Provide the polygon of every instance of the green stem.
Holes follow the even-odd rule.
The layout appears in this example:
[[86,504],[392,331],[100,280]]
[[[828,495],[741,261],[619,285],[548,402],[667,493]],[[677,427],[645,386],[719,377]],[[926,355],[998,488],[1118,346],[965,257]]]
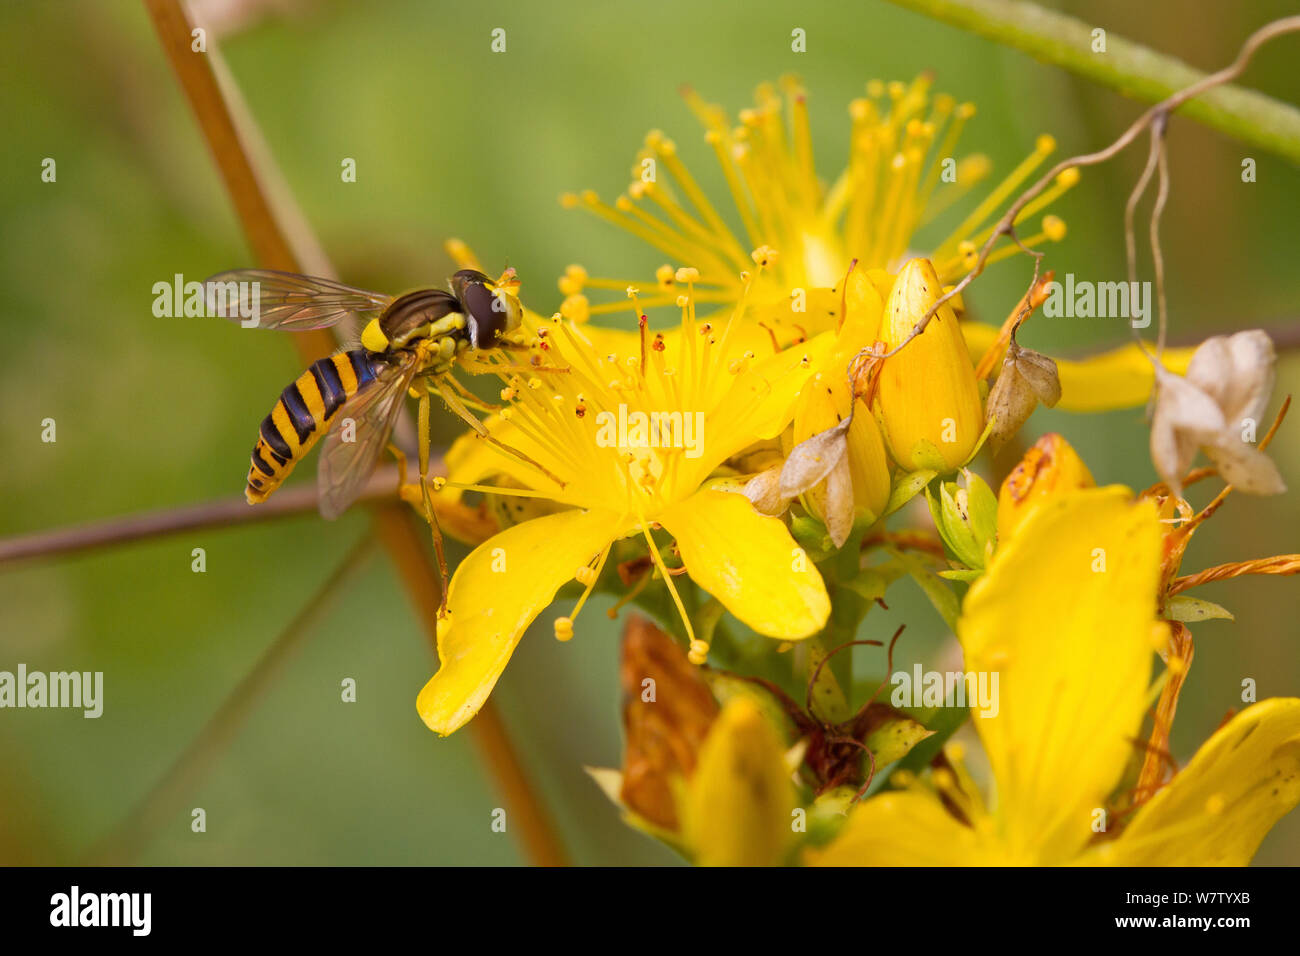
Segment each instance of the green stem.
[[[898,6],[910,9],[993,41],[1026,52],[1041,61],[1070,70],[1135,99],[1156,103],[1204,78],[1208,75],[1178,60],[1107,31],[1105,53],[1094,52],[1092,32],[1098,27],[1022,0],[888,0]],[[1300,109],[1257,92],[1232,85],[1224,85],[1205,92],[1181,106],[1177,112],[1243,142],[1277,154],[1300,166]]]

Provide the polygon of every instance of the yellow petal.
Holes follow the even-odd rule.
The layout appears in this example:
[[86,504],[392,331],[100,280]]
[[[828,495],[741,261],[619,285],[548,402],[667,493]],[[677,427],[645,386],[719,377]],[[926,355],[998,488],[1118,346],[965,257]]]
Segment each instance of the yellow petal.
[[[642,337],[639,329],[614,328],[593,323],[581,324],[572,329],[575,335],[589,343],[595,355],[616,355],[623,359],[641,357]],[[772,354],[771,336],[753,321],[753,316],[747,313],[733,328],[726,344],[726,359],[731,360],[751,351],[760,356]],[[682,330],[678,323],[660,330],[652,328],[647,330],[646,344],[651,342],[661,334],[667,355],[681,355]],[[547,327],[552,336],[551,343],[552,352],[567,359],[572,357],[572,347],[564,337],[553,332],[553,323],[549,320],[539,320],[536,327]],[[725,325],[730,309],[699,318],[700,323],[708,321],[718,330]]]
[[450,585],[448,597],[449,620],[440,625],[438,639],[440,668],[418,695],[417,709],[424,722],[437,733],[447,736],[468,722],[483,705],[528,626],[549,605],[559,587],[575,577],[575,573],[608,544],[617,533],[617,516],[607,512],[573,510],[532,520],[508,529],[479,546],[459,566]]
[[1069,491],[1096,486],[1095,482],[1087,466],[1063,437],[1054,432],[1042,436],[1008,475],[999,491],[997,522],[999,540],[1006,541],[1034,509],[1046,499]]
[[736,617],[762,635],[790,640],[806,638],[821,630],[830,612],[829,597],[820,575],[780,520],[758,514],[744,495],[705,489],[664,512],[658,519],[675,538],[683,561],[692,579],[716,598]]
[[689,781],[683,816],[685,841],[700,866],[762,866],[779,864],[792,834],[792,811],[796,800],[780,739],[752,699],[743,696],[731,699],[714,723],[700,751],[699,762]]
[[731,381],[718,383],[727,389],[715,411],[709,417],[710,436],[705,458],[720,461],[752,443],[754,438],[769,439],[779,435],[792,420],[799,395],[807,380],[825,360],[835,346],[835,335],[824,333],[809,341],[793,346],[775,354],[760,354],[748,362],[744,370],[727,374]]
[[[983,411],[973,366],[952,308],[946,304],[937,311],[921,334],[881,365],[876,406],[886,441],[895,460],[908,471],[929,467],[955,469],[969,458],[984,427]],[[891,350],[904,342],[925,313],[944,292],[932,265],[925,259],[911,259],[899,274],[888,302],[881,327],[881,337]]]
[[[467,431],[453,442],[444,459],[449,481],[464,484],[474,484],[496,475],[507,475],[516,480],[519,486],[554,493],[556,500],[565,501],[565,491],[530,465],[496,445],[483,439],[476,431]],[[553,470],[560,467],[551,452],[498,414],[487,416],[484,422],[493,437]],[[441,495],[459,499],[461,490],[449,486],[440,491]]]
[[1044,501],[995,554],[985,575],[971,587],[957,630],[966,655],[966,670],[998,675],[997,716],[971,718],[984,744],[996,782],[998,827],[1010,859],[1056,863],[1071,859],[1091,838],[1093,815],[1119,780],[1143,718],[1151,670],[1162,535],[1155,508],[1150,502],[1133,502],[1128,489],[1115,486],[1067,493]]
[[[1096,412],[1143,406],[1150,397],[1154,381],[1153,367],[1136,344],[1127,345],[1078,360],[1055,358],[1063,396],[1055,408],[1075,412]],[[972,357],[977,361],[996,339],[999,331],[996,327],[976,322],[962,323],[962,331]],[[1162,363],[1173,372],[1184,374],[1195,348],[1168,348],[1162,355]]]
[[957,821],[931,793],[920,791],[885,792],[861,802],[851,811],[843,829],[831,843],[822,850],[810,849],[805,852],[805,863],[814,866],[953,866],[976,865],[986,860],[975,831]]
[[1300,698],[1272,698],[1245,709],[1212,735],[1175,779],[1142,807],[1116,842],[1099,848],[1100,862],[1119,865],[1156,866],[1243,866],[1249,863],[1263,838],[1280,818],[1300,803]]
[[861,349],[870,347],[878,338],[884,309],[884,301],[869,277],[860,268],[848,273],[845,289],[844,303],[845,313],[839,329],[840,351],[849,351],[848,358]]

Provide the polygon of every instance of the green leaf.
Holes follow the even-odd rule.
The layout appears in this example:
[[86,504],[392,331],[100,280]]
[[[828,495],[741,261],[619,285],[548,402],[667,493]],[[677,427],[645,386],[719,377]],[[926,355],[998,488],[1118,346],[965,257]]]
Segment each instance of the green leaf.
[[935,733],[912,717],[885,704],[872,703],[869,713],[876,722],[869,731],[863,741],[871,750],[874,756],[877,770],[901,759],[918,744]]
[[1179,595],[1169,599],[1165,606],[1165,615],[1168,620],[1188,623],[1214,619],[1234,620],[1233,614],[1218,604],[1189,596]]
[[887,504],[884,513],[885,517],[892,514],[901,508],[925,488],[928,483],[938,474],[937,470],[924,469],[909,473],[895,481]]
[[901,759],[891,772],[903,769],[916,773],[925,768],[939,753],[945,743],[965,722],[969,715],[968,707],[938,707],[914,715],[918,720],[931,731],[932,735],[917,743],[905,757]]
[[952,632],[956,634],[957,622],[960,611],[960,602],[950,587],[919,560],[915,556],[890,548],[886,550],[893,556],[920,587]]

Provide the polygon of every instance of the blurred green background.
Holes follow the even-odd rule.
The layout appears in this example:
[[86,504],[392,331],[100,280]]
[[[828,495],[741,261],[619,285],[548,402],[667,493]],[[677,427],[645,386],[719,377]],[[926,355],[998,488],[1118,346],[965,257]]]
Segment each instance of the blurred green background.
[[[648,271],[663,258],[555,201],[562,191],[589,186],[610,197],[623,188],[644,131],[656,126],[670,133],[713,194],[721,185],[697,126],[675,91],[685,81],[732,110],[749,104],[753,84],[796,70],[808,83],[820,171],[835,175],[847,141],[847,103],[870,77],[906,79],[930,67],[937,87],[980,106],[962,141],[1008,171],[1046,130],[1070,153],[1103,146],[1137,114],[1139,105],[1019,55],[879,2],[572,4],[393,2],[218,3],[199,9],[252,11],[220,46],[290,185],[345,281],[384,290],[439,283],[453,269],[440,248],[449,235],[467,239],[490,271],[516,266],[530,306],[548,314],[560,303],[554,280],[570,261],[611,276]],[[253,264],[210,157],[139,3],[54,1],[0,7],[0,108],[9,128],[0,183],[0,323],[9,357],[0,384],[0,535],[11,535],[240,493],[256,425],[300,365],[289,339],[212,320],[154,318],[152,283]],[[244,529],[208,531],[0,570],[0,669],[104,670],[107,704],[98,721],[64,710],[0,711],[0,862],[75,862],[140,800],[366,529],[366,517],[354,513],[331,525],[312,516]],[[189,799],[207,812],[207,833],[192,834],[188,809],[160,822],[139,861],[154,864],[505,864],[523,859],[511,835],[491,832],[491,810],[500,804],[465,732],[439,740],[416,717],[413,700],[435,664],[386,558],[379,554],[350,587]],[[1173,192],[1164,225],[1174,337],[1297,319],[1300,290],[1294,234],[1300,174],[1286,163],[1176,118],[1170,136]],[[524,641],[494,696],[576,863],[672,863],[674,856],[626,827],[581,768],[619,764],[617,630],[597,602],[569,645],[552,640],[549,613]],[[1244,578],[1197,592],[1234,610],[1237,621],[1202,623],[1173,741],[1182,761],[1238,701],[1242,677],[1255,677],[1261,696],[1300,694],[1294,582]],[[1210,70],[1228,62],[1248,32],[1295,7],[1291,2],[1049,3]],[[1192,546],[1185,569],[1299,549],[1300,453],[1293,419],[1272,449],[1294,493],[1279,501],[1235,496]],[[1121,277],[1123,204],[1146,151],[1142,147],[1086,177],[1057,209],[1071,229],[1047,265],[1085,277]],[[1153,482],[1141,409],[1086,418],[1039,410],[1025,435],[1064,430],[1102,481]],[[907,621],[911,654],[939,654],[944,639],[936,616],[908,582],[868,622],[884,633]],[[1123,328],[1103,320],[1037,320],[1021,341],[1063,355],[1119,342]],[[1292,102],[1300,101],[1296,38],[1263,50],[1245,83]],[[968,298],[986,320],[1000,320],[1028,280],[1027,259],[995,267]],[[1300,862],[1300,815],[1292,814],[1265,840],[1258,863]],[[1278,396],[1300,387],[1300,362],[1283,356]],[[507,28],[508,53],[489,52],[491,28]],[[1242,156],[1258,160],[1258,183],[1240,182]],[[340,183],[341,158],[357,159],[357,183]],[[42,158],[57,159],[57,184],[40,182]],[[357,679],[357,703],[339,701],[342,678]],[[807,30],[808,53],[790,52],[792,28]],[[207,549],[207,573],[191,573],[192,548]],[[43,418],[57,420],[57,443],[40,442]]]

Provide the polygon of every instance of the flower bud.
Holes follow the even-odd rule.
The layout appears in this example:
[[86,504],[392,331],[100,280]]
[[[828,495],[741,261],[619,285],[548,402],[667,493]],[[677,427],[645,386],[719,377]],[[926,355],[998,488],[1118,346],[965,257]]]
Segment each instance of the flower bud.
[[[842,460],[835,462],[825,477],[810,485],[795,480],[801,458],[792,455],[782,476],[783,493],[802,494],[810,512],[823,521],[837,547],[842,546],[858,517],[873,521],[883,514],[890,495],[890,474],[884,447],[876,422],[860,404],[852,422],[834,442],[828,435],[825,455],[843,455]],[[801,394],[793,426],[793,435],[796,445],[836,427],[848,417],[851,397],[846,375],[823,372],[810,377]],[[818,472],[808,471],[807,478],[815,477]]]
[[998,501],[988,484],[979,476],[968,469],[963,469],[964,487],[953,481],[940,482],[938,496],[927,490],[927,497],[933,519],[942,539],[953,556],[969,569],[983,569],[991,555],[996,541],[998,514]]
[[998,498],[997,527],[999,540],[1005,542],[1044,499],[1072,490],[1094,487],[1095,482],[1087,466],[1063,437],[1055,433],[1048,433],[1040,438],[1011,472],[1002,484]]
[[[946,303],[931,318],[924,331],[882,364],[875,409],[891,454],[906,470],[930,468],[949,473],[968,461],[983,429],[983,413],[973,364],[953,310]],[[882,322],[881,337],[891,350],[902,344],[944,291],[930,261],[918,258],[908,261],[895,281]]]

